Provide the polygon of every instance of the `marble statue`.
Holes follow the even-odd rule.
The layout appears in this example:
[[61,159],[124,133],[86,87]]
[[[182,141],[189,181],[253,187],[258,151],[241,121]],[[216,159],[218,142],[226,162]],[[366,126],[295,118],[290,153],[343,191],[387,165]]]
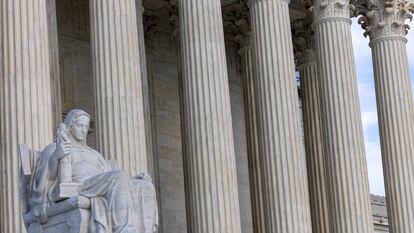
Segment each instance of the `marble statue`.
[[[23,173],[30,169],[25,168],[25,163],[31,163],[25,160],[37,160],[31,164],[32,173],[24,186],[25,205],[23,218],[29,233],[51,232],[102,233],[152,233],[157,231],[158,220],[157,206],[154,187],[148,174],[144,173],[131,177],[117,167],[114,162],[105,160],[100,153],[87,146],[86,139],[89,130],[90,116],[84,111],[76,109],[69,112],[64,121],[60,126],[54,143],[46,147],[43,151],[38,153],[35,159],[22,156],[25,150],[20,147],[20,152],[22,160]],[[86,211],[79,211],[71,215],[74,223],[59,224],[55,225],[48,223],[59,215],[67,215],[61,219],[70,219],[67,214],[72,211],[83,207]]]

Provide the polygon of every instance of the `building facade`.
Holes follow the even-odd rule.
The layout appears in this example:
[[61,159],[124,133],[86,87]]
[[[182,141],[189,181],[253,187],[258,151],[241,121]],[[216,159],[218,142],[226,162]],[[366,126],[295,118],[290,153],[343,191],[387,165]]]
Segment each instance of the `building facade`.
[[[181,0],[2,0],[0,4],[1,51],[0,56],[1,157],[0,164],[0,233],[25,232],[20,216],[19,197],[19,162],[16,148],[19,143],[27,143],[39,150],[52,141],[58,124],[70,109],[79,108],[91,114],[92,121],[87,143],[109,159],[116,159],[131,175],[144,170],[150,173],[156,186],[159,200],[160,224],[159,233],[359,233],[388,232],[401,233],[414,232],[414,115],[406,45],[407,21],[414,11],[414,2],[399,0]],[[358,17],[372,48],[382,152],[388,208],[387,212],[384,198],[370,196],[350,26],[352,17]]]

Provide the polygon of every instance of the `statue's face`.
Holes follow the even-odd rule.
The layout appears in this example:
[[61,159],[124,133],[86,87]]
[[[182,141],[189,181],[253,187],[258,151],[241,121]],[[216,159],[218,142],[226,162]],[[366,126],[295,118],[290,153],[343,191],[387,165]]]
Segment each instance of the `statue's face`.
[[89,121],[90,121],[88,117],[84,115],[81,115],[72,123],[70,128],[70,132],[73,138],[78,141],[82,141],[86,139],[89,127]]

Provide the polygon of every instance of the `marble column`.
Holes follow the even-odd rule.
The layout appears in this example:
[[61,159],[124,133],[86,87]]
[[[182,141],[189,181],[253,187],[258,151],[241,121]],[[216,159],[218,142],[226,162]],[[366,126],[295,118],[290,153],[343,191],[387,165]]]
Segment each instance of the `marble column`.
[[289,12],[289,0],[253,0],[249,2],[252,33],[256,76],[254,81],[256,96],[258,122],[259,150],[261,155],[263,195],[265,210],[265,224],[266,232],[279,233],[311,233],[311,226],[308,187],[304,152],[301,138],[299,121],[300,121],[292,41]]
[[148,171],[143,98],[141,65],[140,61],[139,36],[137,28],[137,17],[135,0],[90,0],[91,24],[91,35],[95,90],[96,129],[98,150],[108,159],[115,159],[125,171],[132,175],[142,171]]
[[325,159],[323,151],[323,136],[321,123],[319,92],[319,78],[317,68],[315,49],[314,32],[310,26],[311,19],[294,21],[292,26],[293,30],[294,39],[293,39],[296,50],[295,56],[297,61],[297,68],[300,74],[302,108],[305,146],[306,154],[310,201],[310,206],[313,232],[318,233],[330,233],[328,198],[326,183],[327,179],[325,169]]
[[316,49],[318,64],[322,127],[324,136],[324,157],[325,155],[328,194],[331,222],[331,233],[373,233],[373,227],[371,214],[369,188],[360,108],[350,26],[350,9],[349,0],[316,0],[314,7],[314,27],[316,39]]
[[21,216],[19,198],[19,157],[17,151],[17,144],[26,143],[33,149],[40,150],[53,141],[52,122],[51,83],[48,24],[47,5],[47,0],[20,1],[16,0],[1,0],[0,5],[0,26],[1,30],[0,39],[1,52],[0,91],[0,145],[1,149],[0,160],[0,232],[25,232]]
[[414,232],[414,120],[412,86],[409,73],[407,50],[406,45],[407,41],[406,37],[408,25],[404,23],[411,15],[410,11],[414,13],[414,4],[409,4],[404,0],[388,1],[387,7],[383,1],[370,2],[367,14],[360,19],[361,24],[366,30],[366,35],[370,37],[373,61],[377,103],[383,164],[385,181],[388,215],[390,226],[390,232],[397,233]]
[[220,0],[186,0],[180,2],[180,28],[182,67],[181,91],[182,99],[182,113],[186,192],[188,231],[194,233],[241,233],[240,217],[232,125],[231,111],[225,49],[222,17]]
[[137,27],[139,38],[139,57],[141,73],[142,87],[143,104],[145,125],[145,129],[147,153],[148,172],[152,178],[156,179],[156,174],[154,164],[153,131],[153,127],[151,113],[151,93],[149,89],[149,78],[147,70],[146,51],[144,25],[143,18],[144,8],[142,4],[142,0],[136,0],[137,18]]
[[61,94],[60,77],[59,56],[58,33],[57,25],[56,4],[56,0],[47,0],[48,21],[49,41],[50,62],[51,82],[51,88],[53,116],[53,130],[56,134],[58,125],[62,122],[62,101]]
[[243,84],[246,128],[249,171],[250,191],[252,203],[253,231],[256,233],[265,232],[265,213],[263,201],[262,178],[261,170],[259,144],[257,120],[256,93],[254,83],[255,75],[254,71],[253,54],[250,37],[250,33],[247,33],[240,38],[239,37],[241,50],[239,52],[241,58],[241,62],[243,77]]

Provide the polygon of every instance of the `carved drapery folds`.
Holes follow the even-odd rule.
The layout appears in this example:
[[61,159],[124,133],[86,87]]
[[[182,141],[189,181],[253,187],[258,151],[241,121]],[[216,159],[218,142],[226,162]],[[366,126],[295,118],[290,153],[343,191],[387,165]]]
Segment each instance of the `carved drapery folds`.
[[386,1],[378,0],[369,0],[367,3],[357,6],[357,14],[363,15],[359,20],[359,22],[365,31],[364,36],[369,36],[372,41],[384,37],[399,37],[404,38],[407,34],[410,27],[406,22],[408,20],[412,20],[412,15],[414,12],[414,3],[410,2],[406,0],[384,0]]

